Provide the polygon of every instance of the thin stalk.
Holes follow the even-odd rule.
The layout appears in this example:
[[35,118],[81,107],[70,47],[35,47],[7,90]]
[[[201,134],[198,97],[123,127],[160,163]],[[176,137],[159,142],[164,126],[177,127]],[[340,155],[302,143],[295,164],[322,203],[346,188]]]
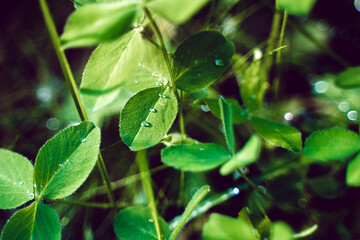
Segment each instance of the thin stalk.
[[183,116],[182,97],[179,96],[175,82],[174,75],[172,70],[171,65],[166,47],[161,33],[149,10],[145,7],[144,8],[145,15],[149,20],[151,25],[159,41],[160,45],[163,55],[168,71],[170,79],[170,85],[178,101],[179,107],[179,119],[180,129],[182,140],[184,140],[186,135],[185,134],[185,128]]
[[170,62],[163,38],[161,33],[149,10],[145,7],[144,8],[145,16],[148,18],[156,36],[158,38],[163,55],[168,71],[170,79],[170,83],[171,87],[173,90],[175,95],[178,100],[178,102],[180,102],[180,98],[178,93],[177,91],[177,87],[176,87],[174,78]]
[[179,112],[179,121],[181,137],[182,142],[183,144],[186,137],[185,127],[183,113],[183,93],[181,89],[180,91],[180,95]]
[[160,218],[158,213],[156,204],[154,194],[152,187],[150,173],[148,163],[146,156],[146,150],[142,150],[137,153],[136,159],[140,172],[143,176],[141,179],[143,187],[144,190],[148,201],[150,210],[153,220],[154,225],[156,230],[158,240],[162,240],[163,239],[162,230],[160,226]]
[[265,57],[263,65],[263,76],[266,82],[267,82],[269,77],[268,76],[273,63],[273,56],[269,53],[274,49],[276,45],[276,41],[277,37],[278,37],[280,24],[281,16],[280,12],[276,6],[273,18],[271,30],[266,50]]
[[58,200],[47,200],[50,202],[62,203],[63,204],[79,206],[91,208],[99,208],[108,209],[113,207],[113,205],[109,203],[103,203],[91,202],[87,202],[72,200],[56,199]]
[[274,95],[277,100],[278,97],[279,90],[280,84],[280,75],[279,77],[280,71],[280,66],[282,58],[282,48],[284,41],[285,32],[288,16],[288,14],[286,10],[284,12],[282,25],[280,33],[279,41],[278,46],[278,51],[276,57],[277,75],[274,81],[273,87],[274,89]]
[[[56,30],[54,22],[48,7],[46,0],[39,0],[41,8],[45,22],[47,28],[57,56],[66,81],[67,86],[70,92],[81,120],[81,121],[85,121],[89,120],[86,110],[82,101],[80,97],[80,94],[78,89],[70,67],[63,49],[62,49],[59,36]],[[116,208],[116,204],[115,202],[113,193],[111,189],[110,183],[110,179],[103,160],[101,153],[100,154],[97,163],[101,176],[105,186],[106,186],[109,199],[112,205]]]
[[267,201],[272,202],[272,199],[269,198],[269,196],[267,196],[264,192],[260,190],[256,184],[251,180],[239,169],[237,169],[237,171],[246,181],[256,192],[257,193],[264,199],[269,200]]
[[120,140],[108,146],[103,148],[103,149],[100,150],[100,152],[102,152],[111,148],[123,142],[124,141]]

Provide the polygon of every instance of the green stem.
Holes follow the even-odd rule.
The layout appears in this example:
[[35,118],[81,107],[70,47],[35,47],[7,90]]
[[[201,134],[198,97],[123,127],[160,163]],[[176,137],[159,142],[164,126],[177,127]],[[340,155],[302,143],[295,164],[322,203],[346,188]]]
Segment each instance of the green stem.
[[181,138],[183,144],[186,137],[185,127],[183,113],[183,93],[180,89],[180,95],[179,112],[179,121],[181,137]]
[[280,83],[280,75],[279,77],[280,72],[280,68],[282,53],[282,48],[284,41],[285,32],[288,16],[288,15],[287,11],[284,11],[284,13],[282,25],[280,33],[279,41],[278,46],[278,51],[276,57],[277,75],[274,81],[274,87],[273,85],[274,91],[274,95],[276,99],[278,98]]
[[160,218],[158,213],[156,204],[154,194],[151,183],[152,181],[150,175],[150,173],[148,163],[146,156],[146,150],[142,150],[137,153],[136,160],[137,163],[141,174],[143,175],[141,179],[144,191],[145,191],[146,196],[149,203],[149,206],[153,220],[157,235],[158,240],[162,240],[163,239],[162,230],[160,226]]
[[[45,22],[47,28],[57,56],[66,81],[67,86],[70,92],[81,120],[81,121],[85,121],[89,120],[86,110],[82,101],[80,97],[80,94],[78,89],[70,67],[63,49],[62,49],[59,36],[56,30],[56,28],[47,4],[45,0],[39,0],[41,8]],[[111,189],[109,177],[101,154],[99,154],[99,158],[97,162],[97,165],[104,183],[107,189],[109,199],[111,203],[115,209],[116,205],[113,193]]]
[[147,18],[148,18],[153,29],[155,34],[157,37],[159,41],[160,45],[163,55],[168,71],[170,79],[170,83],[172,90],[173,88],[174,93],[178,100],[178,102],[180,102],[180,98],[178,93],[173,74],[171,67],[170,61],[168,55],[162,35],[150,12],[146,7],[144,7],[144,11]]
[[272,202],[272,198],[271,200],[270,197],[266,195],[263,191],[261,191],[255,183],[251,180],[239,169],[237,169],[237,171],[246,181],[256,192],[257,193],[264,199],[269,200],[267,201]]
[[206,186],[201,187],[194,195],[193,197],[188,204],[178,223],[172,233],[169,239],[171,240],[175,240],[179,233],[186,223],[190,216],[193,211],[198,204],[210,191],[210,187],[208,185],[204,185]]
[[[46,201],[60,203],[70,205],[86,207],[91,208],[101,208],[106,209],[113,208],[113,205],[109,203],[103,203],[91,202],[87,202],[72,200],[66,200],[62,199],[52,200],[45,199]],[[117,208],[121,208],[130,206],[130,204],[120,204],[122,205],[117,205]]]

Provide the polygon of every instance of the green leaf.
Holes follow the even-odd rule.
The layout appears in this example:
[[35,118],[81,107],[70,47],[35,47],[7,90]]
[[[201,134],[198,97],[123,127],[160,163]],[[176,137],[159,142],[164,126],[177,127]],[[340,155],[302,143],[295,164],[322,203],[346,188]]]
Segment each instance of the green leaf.
[[351,156],[352,155],[360,150],[360,137],[355,133],[349,130],[341,128],[337,127],[333,128],[317,131],[312,134],[306,138],[305,142],[305,146],[303,150],[304,154],[308,157],[315,160],[335,160]]
[[83,74],[81,85],[80,85],[82,96],[87,107],[92,109],[92,111],[96,111],[113,102],[123,91],[122,87],[124,87],[128,79],[136,70],[140,61],[141,61],[143,52],[143,42],[140,31],[136,30],[133,30],[128,33],[113,41],[100,44],[94,51],[90,57]]
[[292,237],[293,231],[290,226],[283,222],[274,222],[273,224],[272,222],[271,236],[270,240],[291,240],[294,238]]
[[119,2],[119,0],[75,0],[74,3],[76,8],[78,8],[89,4],[104,3]]
[[80,8],[78,10],[71,14],[65,27],[64,32],[61,37],[61,41],[63,48],[68,48],[92,46],[98,44],[103,41],[107,41],[115,38],[129,31],[138,7],[137,3],[124,1],[125,2],[111,3],[90,4]]
[[261,142],[260,138],[256,135],[253,135],[250,139],[241,150],[226,163],[221,167],[220,171],[221,175],[226,175],[230,174],[236,170],[237,168],[241,168],[250,164],[254,162],[258,159],[261,147]]
[[195,208],[199,203],[210,191],[210,187],[208,185],[204,185],[206,186],[203,186],[195,193],[186,207],[183,213],[178,221],[179,222],[176,226],[170,237],[170,240],[175,240],[177,236],[180,232],[181,230],[189,219],[191,215]]
[[232,110],[230,105],[221,95],[218,101],[220,109],[220,112],[222,123],[224,127],[224,133],[227,145],[229,150],[232,155],[234,155],[235,151],[235,141],[233,129],[232,116]]
[[256,236],[253,232],[254,228],[248,223],[244,221],[215,213],[210,215],[210,219],[204,226],[202,233],[203,238],[206,240],[257,240]]
[[[167,67],[161,49],[157,47],[148,41],[143,40],[143,53],[141,62],[139,62],[137,70],[132,74],[126,82],[124,88],[131,92],[138,92],[153,87],[166,85],[169,80],[169,75]],[[133,47],[139,47],[138,45]]]
[[[157,236],[150,210],[146,207],[138,206],[130,207],[120,211],[117,215],[114,221],[114,229],[116,234],[118,238],[125,240],[138,240],[142,239],[151,240],[158,240]],[[164,239],[169,239],[169,229],[167,224],[160,216],[160,224],[162,231],[163,236],[164,234]]]
[[262,71],[262,67],[261,60],[259,59],[262,54],[261,52],[258,53],[254,52],[255,58],[251,65],[248,67],[244,73],[244,76],[240,83],[240,89],[241,97],[243,101],[245,106],[251,111],[255,111],[261,107],[263,103],[263,99],[267,89],[268,89],[268,84],[261,75]]
[[329,199],[334,198],[340,195],[341,193],[341,187],[339,183],[333,179],[328,177],[321,177],[317,178],[309,179],[309,184],[315,194],[321,197]]
[[228,151],[221,146],[216,144],[211,143],[207,143],[199,144],[195,143],[191,144],[176,145],[166,148],[161,151],[161,158],[162,162],[177,169],[184,171],[191,171],[195,172],[200,171],[207,171],[217,167],[228,160],[230,157]]
[[146,4],[147,7],[161,16],[175,23],[179,24],[183,23],[187,21],[204,6],[210,0],[170,0],[172,1],[164,0],[153,0]]
[[121,113],[120,120],[120,135],[123,141],[133,152],[153,146],[161,141],[170,129],[176,117],[178,109],[178,105],[177,100],[171,88],[158,87],[144,90],[133,96],[126,104]]
[[34,202],[29,206],[16,212],[8,221],[3,229],[2,234],[1,240],[27,240],[32,239],[36,240],[41,239],[50,239],[54,240],[61,239],[61,229],[60,222],[59,218],[56,213],[52,208],[41,202]]
[[100,141],[100,129],[95,126],[92,122],[83,122],[78,125],[69,127],[61,131],[51,139],[47,141],[43,147],[40,150],[37,156],[34,168],[34,175],[36,186],[36,192],[40,197],[48,199],[57,199],[66,197],[73,193],[86,179],[92,170],[98,157]]
[[[239,104],[237,100],[229,98],[225,98],[228,103],[230,104],[232,111],[232,118],[233,124],[240,124],[247,120],[248,118],[248,114]],[[217,99],[203,99],[210,110],[216,117],[221,118],[220,112],[220,108]]]
[[174,59],[173,70],[177,88],[187,91],[197,91],[205,88],[209,86],[223,74],[229,67],[234,51],[234,45],[229,41],[225,39],[223,35],[215,31],[204,31],[193,35],[183,42],[177,49],[174,55]]
[[4,149],[0,149],[0,204],[0,209],[9,209],[17,207],[21,205],[34,198],[33,189],[33,167],[29,160],[25,157],[17,153]]
[[346,177],[346,183],[348,186],[352,186],[356,187],[360,186],[360,154],[359,154],[348,164],[347,168]]
[[309,13],[316,2],[316,0],[300,0],[302,1],[296,0],[277,0],[277,3],[280,8],[281,9],[285,11],[286,10],[289,14],[297,16],[305,15]]
[[359,88],[360,86],[360,67],[353,67],[347,69],[338,75],[335,80],[335,84],[339,87],[344,89]]
[[255,117],[252,117],[251,121],[255,130],[260,134],[260,136],[267,140],[284,148],[292,151],[297,152],[301,151],[302,147],[301,132],[294,127],[289,125],[282,124],[264,119]]

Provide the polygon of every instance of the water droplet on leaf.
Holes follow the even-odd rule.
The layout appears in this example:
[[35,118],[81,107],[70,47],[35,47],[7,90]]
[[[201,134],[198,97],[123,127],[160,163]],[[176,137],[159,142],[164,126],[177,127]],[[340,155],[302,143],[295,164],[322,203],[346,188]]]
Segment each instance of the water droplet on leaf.
[[30,193],[28,194],[31,199],[34,198],[34,194],[32,193]]
[[164,84],[160,82],[157,82],[156,85],[161,87],[165,85]]
[[63,167],[63,164],[59,164],[59,167]]
[[81,143],[83,143],[87,142],[87,138],[82,138],[81,141]]
[[149,111],[153,113],[157,112],[158,111],[154,108],[150,108]]
[[165,99],[167,98],[167,96],[161,93],[159,93],[158,96]]
[[19,181],[19,184],[22,185],[24,183],[21,181]]
[[148,218],[148,222],[152,222],[150,223],[154,222],[154,220],[150,218],[149,220]]
[[223,60],[219,59],[215,59],[215,65],[218,66],[224,66]]
[[149,122],[143,121],[142,123],[141,121],[141,126],[144,127],[151,127],[151,124]]

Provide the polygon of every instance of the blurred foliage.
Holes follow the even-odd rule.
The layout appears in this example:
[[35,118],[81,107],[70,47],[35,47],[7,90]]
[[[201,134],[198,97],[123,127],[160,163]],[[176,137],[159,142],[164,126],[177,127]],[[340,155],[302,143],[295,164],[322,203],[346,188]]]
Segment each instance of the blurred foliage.
[[[153,180],[159,203],[159,211],[167,222],[182,212],[186,203],[201,185],[210,184],[212,191],[210,195],[223,194],[230,187],[238,186],[242,193],[213,208],[208,213],[216,212],[235,218],[245,205],[261,216],[260,202],[272,221],[285,221],[297,233],[318,223],[320,228],[307,239],[360,239],[360,204],[360,190],[345,185],[346,165],[352,159],[346,158],[332,163],[316,163],[301,154],[295,154],[265,142],[258,161],[243,170],[266,190],[277,204],[269,205],[249,188],[244,186],[244,181],[237,173],[226,177],[220,176],[217,170],[204,173],[185,173],[184,192],[178,192],[180,172],[160,166],[159,145],[149,150],[150,164],[154,171]],[[318,0],[309,15],[289,18],[280,68],[270,71],[270,85],[262,106],[256,105],[253,109],[259,117],[270,118],[275,121],[294,126],[302,132],[303,139],[315,131],[335,126],[342,126],[358,132],[358,112],[360,108],[360,89],[341,89],[335,84],[337,75],[348,67],[360,66],[360,13],[354,8],[352,0]],[[0,146],[20,153],[34,161],[38,149],[59,130],[79,120],[65,83],[40,13],[39,6],[30,1],[13,2],[1,0],[0,5]],[[219,0],[210,2],[190,21],[182,25],[172,25],[165,20],[159,21],[168,49],[175,49],[186,37],[199,31],[208,24],[209,29],[220,31],[235,44],[237,54],[232,70],[237,78],[224,76],[212,87],[223,96],[238,100],[242,105],[238,83],[244,77],[238,74],[252,64],[252,52],[256,48],[265,53],[265,43],[269,36],[273,14],[273,2],[265,0]],[[115,144],[119,141],[118,126],[118,114],[96,121],[102,125],[102,152],[111,177],[115,181],[115,195],[119,202],[132,204],[144,204],[146,200],[137,176],[138,170],[134,162],[134,154],[123,144]],[[63,239],[116,239],[112,227],[113,214],[99,209],[90,209],[58,204],[52,206],[60,216]],[[189,137],[205,142],[216,142],[226,146],[220,130],[220,121],[204,108],[205,102],[185,102],[184,106],[187,132]],[[101,185],[98,171],[94,169],[94,173],[71,199],[107,202],[104,189],[96,186]],[[67,18],[73,10],[73,4],[69,1],[50,1],[49,3],[59,33],[62,33]],[[93,49],[77,49],[66,52],[76,79],[79,83],[85,65]],[[202,227],[209,217],[207,213],[192,221],[182,232],[181,239],[200,239]],[[238,147],[243,146],[252,134],[252,129],[249,123],[234,126]],[[280,85],[279,97],[274,101],[271,85],[279,73]],[[2,227],[13,211],[0,211],[0,223]],[[209,88],[204,94],[206,99],[217,99]],[[317,40],[323,48],[308,38]],[[336,58],[328,49],[341,57]],[[176,122],[173,131],[178,131]]]

